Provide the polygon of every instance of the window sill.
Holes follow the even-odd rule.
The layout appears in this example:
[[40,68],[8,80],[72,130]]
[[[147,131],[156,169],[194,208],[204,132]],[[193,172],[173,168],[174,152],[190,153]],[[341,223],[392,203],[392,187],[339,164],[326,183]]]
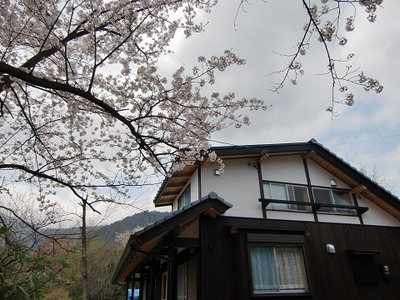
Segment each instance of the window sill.
[[272,293],[256,294],[252,293],[252,298],[257,299],[265,298],[270,297],[309,297],[313,295],[311,293],[307,291],[308,292],[284,292]]

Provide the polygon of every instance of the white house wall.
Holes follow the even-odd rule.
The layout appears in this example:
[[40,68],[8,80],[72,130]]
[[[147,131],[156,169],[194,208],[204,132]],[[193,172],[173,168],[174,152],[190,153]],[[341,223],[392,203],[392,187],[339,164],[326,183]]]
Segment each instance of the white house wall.
[[199,172],[195,171],[190,180],[191,192],[191,202],[198,200],[201,196],[199,193],[199,178],[198,173]]
[[308,158],[307,163],[309,173],[311,185],[315,186],[330,187],[330,180],[333,179],[337,182],[335,188],[349,189],[349,187],[344,183],[338,179],[333,175],[322,168],[314,162]]
[[394,217],[372,202],[365,198],[361,196],[358,196],[358,204],[361,206],[366,206],[370,209],[367,212],[363,214],[363,218],[364,224],[382,226],[394,226],[399,227],[400,225],[400,221]]
[[297,155],[295,156],[291,156],[271,157],[263,161],[261,165],[261,168],[263,180],[293,183],[302,184],[307,184],[307,180],[301,156]]
[[207,195],[211,190],[215,192],[226,201],[232,204],[234,206],[226,212],[225,215],[234,216],[262,218],[262,211],[260,202],[258,200],[260,197],[260,190],[259,186],[258,173],[254,159],[233,159],[224,161],[225,165],[224,172],[218,176],[214,174],[215,169],[219,168],[218,164],[214,163],[202,168],[202,178],[201,182],[202,190],[202,196]]
[[[215,171],[220,167],[217,163],[212,163],[206,167],[201,167],[201,186],[199,180],[198,172],[195,171],[188,183],[182,190],[182,193],[190,183],[191,191],[191,202],[195,201],[213,191],[225,200],[234,206],[224,214],[230,216],[262,218],[263,214],[261,204],[258,200],[261,196],[256,159],[248,158],[244,159],[224,159],[225,166],[224,172],[219,175],[215,175]],[[307,179],[301,154],[290,156],[279,156],[271,157],[261,162],[261,173],[263,181],[268,181],[307,185]],[[358,195],[358,205],[369,207],[368,211],[362,215],[364,224],[384,226],[400,226],[400,221],[370,201]],[[312,161],[308,159],[307,165],[312,186],[331,188],[351,189],[346,184]],[[314,221],[313,213],[267,210],[267,218],[303,221]],[[318,221],[356,224],[360,223],[359,217],[353,216],[318,213]],[[179,195],[173,204],[173,210],[177,210],[177,201]],[[331,187],[331,179],[336,180],[336,187]]]
[[274,219],[283,220],[281,219],[287,220],[306,221],[314,222],[314,217],[312,213],[293,212],[285,211],[278,211],[270,210],[268,211],[267,212],[267,218],[270,219]]

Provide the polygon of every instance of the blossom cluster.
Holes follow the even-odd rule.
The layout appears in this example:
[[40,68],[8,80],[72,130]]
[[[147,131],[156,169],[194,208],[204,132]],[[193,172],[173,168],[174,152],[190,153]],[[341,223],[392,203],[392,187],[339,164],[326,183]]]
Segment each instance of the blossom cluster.
[[[334,45],[346,46],[348,39],[347,35],[355,29],[355,23],[357,6],[364,8],[367,14],[367,19],[371,22],[375,22],[377,9],[382,4],[383,0],[352,0],[346,1],[324,0],[315,1],[303,1],[303,6],[307,14],[307,22],[303,28],[304,34],[299,42],[295,54],[283,55],[290,58],[286,68],[270,74],[283,74],[283,78],[273,87],[272,91],[278,91],[283,87],[286,81],[290,81],[293,84],[297,84],[300,76],[304,74],[303,65],[300,60],[300,57],[306,55],[307,51],[310,47],[314,36],[321,43],[322,47],[326,54],[327,64],[327,72],[320,72],[328,75],[332,83],[331,105],[326,109],[333,114],[335,103],[342,103],[350,106],[354,104],[354,94],[348,91],[348,83],[363,86],[366,91],[374,91],[378,93],[382,91],[383,87],[378,80],[365,76],[363,72],[357,72],[348,63],[355,54],[348,54],[347,59],[337,58],[334,57]],[[336,100],[336,92],[346,92],[344,100]]]

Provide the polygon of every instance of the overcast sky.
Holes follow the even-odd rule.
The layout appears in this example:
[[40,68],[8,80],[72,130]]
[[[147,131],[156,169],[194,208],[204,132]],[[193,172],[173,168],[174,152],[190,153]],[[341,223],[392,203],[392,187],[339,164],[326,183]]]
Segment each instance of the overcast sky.
[[[370,174],[376,173],[385,186],[395,194],[400,196],[400,125],[398,95],[400,63],[398,49],[400,49],[400,20],[397,15],[400,10],[400,2],[387,0],[383,1],[383,8],[378,9],[378,17],[374,24],[367,21],[363,9],[358,10],[355,30],[347,35],[349,42],[345,47],[335,46],[334,53],[336,58],[344,58],[350,53],[356,53],[351,65],[361,69],[368,75],[379,80],[384,87],[383,93],[366,92],[359,88],[354,88],[355,102],[353,107],[336,106],[339,115],[332,119],[330,114],[325,110],[330,104],[331,83],[328,76],[316,75],[326,72],[327,60],[322,48],[322,44],[314,40],[311,50],[301,59],[305,72],[296,86],[289,83],[277,94],[270,91],[273,81],[279,80],[280,76],[268,76],[269,73],[285,68],[288,58],[273,53],[289,54],[293,52],[303,33],[303,26],[308,20],[300,1],[286,0],[251,0],[251,5],[246,5],[246,12],[240,11],[236,19],[239,0],[221,0],[211,13],[203,18],[208,24],[206,32],[187,39],[179,36],[172,45],[174,54],[163,59],[163,68],[171,68],[184,62],[189,69],[198,56],[222,55],[224,49],[231,49],[248,63],[244,66],[236,67],[218,76],[214,89],[220,91],[234,91],[238,97],[254,97],[263,99],[265,103],[272,106],[268,110],[250,113],[251,125],[238,130],[233,128],[221,132],[213,136],[213,140],[222,142],[213,145],[236,144],[234,145],[307,141],[313,138],[355,167],[367,169]],[[347,17],[345,9],[341,14]]]

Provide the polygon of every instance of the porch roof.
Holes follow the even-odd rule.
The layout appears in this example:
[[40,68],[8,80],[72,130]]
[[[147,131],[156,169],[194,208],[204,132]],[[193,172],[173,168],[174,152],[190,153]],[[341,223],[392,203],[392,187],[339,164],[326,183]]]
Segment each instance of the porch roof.
[[122,255],[112,278],[113,284],[126,278],[146,261],[153,256],[158,249],[162,248],[164,239],[171,233],[177,234],[195,221],[202,215],[208,215],[215,218],[217,216],[222,214],[227,210],[233,206],[230,203],[226,202],[213,191],[206,196],[177,211],[172,213],[163,219],[154,223],[131,235],[129,239]]

